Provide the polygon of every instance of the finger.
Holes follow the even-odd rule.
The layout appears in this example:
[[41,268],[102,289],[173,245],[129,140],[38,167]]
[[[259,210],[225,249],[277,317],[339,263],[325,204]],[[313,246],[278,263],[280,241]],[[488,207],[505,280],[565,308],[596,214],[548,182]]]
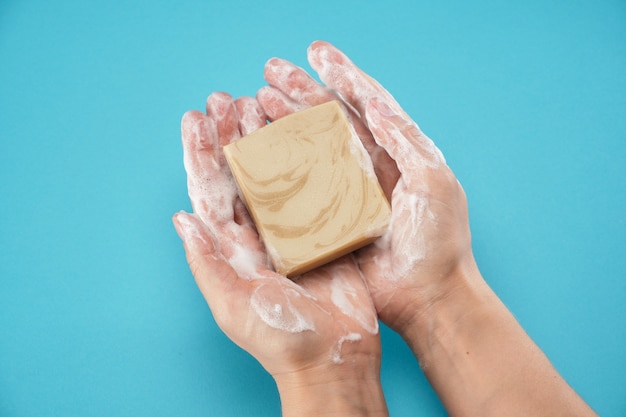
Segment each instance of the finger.
[[183,118],[182,128],[185,159],[185,167],[188,173],[188,190],[194,212],[198,215],[219,244],[220,253],[234,268],[240,275],[250,279],[255,273],[258,267],[264,267],[268,264],[260,241],[251,220],[244,214],[245,210],[238,196],[236,186],[221,152],[219,135],[220,125],[223,136],[228,137],[224,142],[239,137],[238,120],[234,102],[228,94],[218,93],[211,95],[207,103],[209,115],[204,115],[198,112],[189,112]]
[[257,93],[256,98],[270,121],[274,121],[290,114],[307,108],[308,106],[297,102],[293,100],[280,90],[274,87],[265,86],[261,88]]
[[424,168],[436,168],[445,163],[443,156],[431,140],[421,132],[415,123],[411,120],[399,115],[382,100],[375,98],[368,103],[366,110],[367,121],[377,142],[382,146],[396,163],[405,181],[418,177]]
[[286,60],[276,58],[272,58],[265,64],[264,76],[266,80],[275,90],[279,90],[283,94],[283,98],[275,93],[275,98],[285,100],[285,96],[291,99],[285,104],[291,104],[291,108],[295,111],[325,103],[329,101],[336,100],[340,102],[346,111],[347,115],[357,131],[364,134],[365,143],[368,135],[366,129],[350,104],[346,103],[337,92],[320,84],[315,80],[303,69]]
[[303,69],[286,60],[276,58],[272,58],[266,63],[264,71],[264,76],[269,85],[275,87],[280,90],[296,102],[304,104],[308,106],[313,106],[327,102],[338,98],[335,93],[320,84],[316,81]]
[[255,98],[244,96],[235,100],[235,106],[239,122],[239,127],[240,135],[243,136],[247,135],[265,126],[267,122],[267,117],[262,107]]
[[[237,112],[240,135],[245,136],[257,130],[266,125],[266,115],[256,98],[244,96],[235,100],[235,107]],[[256,230],[253,222],[244,204],[240,198],[237,198],[234,203],[234,220],[238,225],[248,227]]]
[[283,111],[277,114],[283,116],[287,114],[334,100],[340,101],[344,107],[349,118],[369,152],[375,145],[371,135],[358,116],[350,106],[346,104],[336,92],[318,83],[303,69],[286,60],[274,58],[266,63],[264,74],[266,80],[273,88],[267,88],[263,90],[264,100],[271,103],[278,103],[278,109]]
[[221,92],[217,92],[210,95],[207,100],[206,107],[207,115],[211,118],[215,120],[219,144],[224,147],[240,137],[239,130],[237,113],[233,98],[229,94]]
[[[377,145],[370,131],[356,114],[353,110],[348,109],[347,115],[372,160],[376,174],[383,190],[389,200],[393,189],[397,181],[399,174],[394,162],[387,154],[384,149]],[[298,103],[277,88],[267,86],[260,89],[257,94],[257,100],[263,108],[271,121],[276,120],[288,115],[304,109],[309,105]]]
[[196,282],[205,299],[209,305],[218,323],[223,323],[230,318],[231,312],[246,311],[251,289],[249,282],[239,278],[235,271],[224,259],[219,252],[213,236],[203,223],[196,215],[181,212],[174,215],[173,222],[177,232],[183,241],[188,262]]
[[187,259],[198,287],[208,304],[217,323],[223,331],[237,343],[255,343],[249,338],[241,339],[241,335],[257,331],[255,315],[270,327],[292,333],[307,331],[315,331],[314,319],[318,314],[315,303],[311,303],[306,292],[287,279],[268,272],[263,280],[244,280],[229,263],[225,261],[219,252],[210,233],[196,216],[181,212],[173,216],[173,222],[178,233],[184,243]]
[[343,52],[327,42],[316,41],[309,47],[307,55],[310,64],[318,74],[321,80],[328,86],[340,92],[347,102],[356,108],[360,115],[364,116],[367,103],[372,97],[379,97],[398,114],[408,117],[387,90],[381,86],[378,82],[358,68]]
[[388,155],[375,142],[370,131],[365,125],[358,113],[351,104],[343,100],[341,96],[336,91],[321,85],[315,80],[303,69],[286,60],[274,58],[266,63],[264,74],[266,80],[272,86],[261,90],[257,96],[262,103],[267,107],[266,111],[272,114],[274,120],[296,111],[333,100],[339,100],[342,104],[350,121],[373,161],[376,172],[384,192],[389,198],[397,180],[398,173]]
[[203,156],[210,157],[217,151],[217,135],[215,129],[215,125],[214,121],[209,119],[206,115],[198,111],[188,111],[183,116],[181,123],[181,134],[185,156],[192,156],[196,153],[200,152]]
[[194,212],[198,214],[206,224],[210,226],[214,232],[217,226],[226,222],[233,218],[233,202],[236,197],[236,189],[232,181],[224,171],[220,162],[218,150],[219,143],[215,120],[197,111],[186,112],[183,117],[181,125],[181,132],[184,156],[184,164],[187,175],[188,191]]

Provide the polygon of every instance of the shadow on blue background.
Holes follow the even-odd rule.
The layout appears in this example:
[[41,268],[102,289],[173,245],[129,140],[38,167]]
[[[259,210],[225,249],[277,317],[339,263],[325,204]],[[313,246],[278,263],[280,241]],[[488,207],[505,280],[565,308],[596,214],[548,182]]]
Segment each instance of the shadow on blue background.
[[[179,133],[180,118],[187,109],[203,109],[207,94],[222,89],[236,95],[253,95],[263,83],[262,66],[269,57],[280,56],[306,67],[305,49],[313,39],[327,39],[342,48],[363,68],[383,83],[440,147],[468,194],[475,252],[486,279],[570,383],[603,416],[624,416],[625,400],[626,190],[626,5],[622,1],[438,2],[316,2],[128,2],[2,1],[0,15],[0,416],[211,415],[278,415],[280,407],[273,381],[249,355],[231,343],[217,328],[190,274],[169,217],[181,208],[189,210]],[[446,415],[401,338],[383,327],[383,382],[392,416]]]

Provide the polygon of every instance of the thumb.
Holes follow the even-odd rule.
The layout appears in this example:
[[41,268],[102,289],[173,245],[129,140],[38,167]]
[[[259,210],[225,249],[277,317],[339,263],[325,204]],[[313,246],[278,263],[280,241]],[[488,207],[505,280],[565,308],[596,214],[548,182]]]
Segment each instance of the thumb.
[[405,181],[415,177],[426,168],[438,168],[441,164],[445,164],[445,160],[441,152],[429,138],[421,132],[417,124],[403,114],[396,112],[383,100],[376,97],[369,100],[366,107],[366,117],[367,123],[377,143],[386,150],[389,155],[396,163],[401,174]]
[[245,308],[244,304],[249,300],[250,294],[249,282],[240,278],[230,265],[217,250],[214,238],[208,228],[197,215],[180,212],[173,216],[173,223],[178,234],[183,241],[189,266],[199,288],[210,307],[217,322],[221,323],[228,317],[231,310]]

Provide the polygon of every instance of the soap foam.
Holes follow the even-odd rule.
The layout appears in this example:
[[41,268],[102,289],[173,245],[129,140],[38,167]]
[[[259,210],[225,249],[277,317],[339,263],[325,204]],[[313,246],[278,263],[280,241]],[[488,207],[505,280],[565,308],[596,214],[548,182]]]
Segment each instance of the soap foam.
[[237,273],[240,277],[249,280],[255,278],[257,275],[257,268],[259,265],[259,260],[253,251],[240,244],[234,244],[232,247],[232,253],[228,260],[228,261],[231,266]]
[[377,128],[383,131],[393,139],[392,146],[396,148],[394,153],[398,167],[403,174],[409,176],[416,176],[425,168],[437,169],[446,162],[442,153],[435,145],[433,141],[421,132],[415,123],[409,119],[392,120],[386,119],[382,119],[385,123],[383,128],[382,123],[376,127],[379,122],[374,118],[368,117],[368,121],[373,128]]
[[[264,241],[265,248],[269,258],[272,261],[269,263],[273,264],[276,269],[283,268],[285,267],[284,263],[277,249],[267,241]],[[297,277],[292,277],[293,280]]]
[[[314,79],[303,69],[286,60],[276,58],[272,58],[266,63],[265,70],[265,75],[271,85],[288,94],[291,99],[298,103],[310,105],[319,101],[321,95],[324,91],[320,89]],[[332,94],[328,92],[329,99]]]
[[430,209],[430,202],[428,197],[414,192],[410,193],[402,190],[395,190],[392,198],[394,210],[390,225],[386,232],[372,244],[377,248],[372,260],[387,280],[398,281],[403,278],[417,265],[425,260],[428,255],[428,243],[423,230],[425,220],[436,221],[436,217]]
[[342,275],[333,275],[331,283],[331,301],[342,313],[356,321],[362,328],[371,334],[378,334],[378,322],[373,305],[369,304],[364,307],[363,300],[359,298],[357,291]]
[[345,363],[341,356],[341,351],[342,347],[345,342],[357,342],[362,340],[361,334],[351,332],[346,335],[339,338],[336,348],[332,354],[332,362],[336,364],[340,364]]
[[408,193],[395,200],[402,210],[408,212],[408,219],[402,221],[402,225],[395,224],[393,228],[400,233],[394,237],[394,245],[396,250],[403,249],[405,251],[400,251],[401,257],[406,259],[407,264],[411,264],[424,260],[426,253],[426,243],[423,228],[424,218],[429,212],[429,201],[428,197],[419,195],[414,193]]
[[239,118],[239,127],[241,135],[245,136],[264,126],[266,121],[266,116],[256,99],[249,97],[241,97],[236,102]]
[[374,79],[363,72],[344,54],[329,44],[318,43],[309,48],[308,55],[310,64],[316,71],[323,82],[330,87],[336,89],[344,96],[346,100],[358,110],[364,122],[371,123],[366,119],[365,111],[367,104],[371,99],[376,97],[388,106],[392,112],[414,127],[419,134],[413,139],[417,140],[420,147],[427,154],[430,161],[445,162],[443,155],[430,139],[421,133],[419,127],[401,107],[390,93]]
[[424,235],[423,227],[425,216],[433,215],[429,209],[429,201],[428,197],[419,195],[414,193],[404,193],[398,198],[395,194],[393,199],[395,206],[401,214],[392,218],[390,229],[390,236],[385,238],[391,239],[391,243],[393,256],[393,263],[394,277],[398,279],[405,276],[414,266],[421,262],[426,258],[427,246],[427,242]]
[[184,145],[184,165],[187,173],[188,193],[194,210],[211,229],[214,234],[218,232],[212,224],[224,222],[233,218],[233,203],[236,196],[236,187],[232,178],[220,163],[216,144],[211,142],[210,138],[217,136],[217,128],[214,121],[206,116],[193,113],[189,113],[183,118],[182,133]]
[[[202,244],[205,248],[214,249],[215,245],[214,238],[209,230],[201,230],[202,227],[205,226],[201,219],[196,214],[192,214],[181,211],[175,215],[175,220],[184,232],[184,240],[187,245],[192,245]],[[211,241],[207,241],[207,236]]]
[[[252,279],[267,280],[257,286],[250,298],[250,307],[270,327],[292,333],[315,330],[312,317],[297,309],[297,300],[302,297],[313,298],[308,292],[289,280],[276,276],[264,267],[267,263],[266,255],[245,245],[246,227],[234,223],[234,205],[238,196],[238,190],[219,149],[219,144],[210,140],[217,136],[215,121],[201,114],[190,113],[183,120],[182,132],[184,144],[184,163],[188,176],[188,191],[194,210],[199,222],[194,222],[185,216],[179,216],[178,219],[194,238],[205,241],[205,233],[199,228],[205,224],[209,236],[217,241],[219,254],[226,260],[242,279]],[[255,121],[251,119],[245,122],[244,130]]]
[[233,219],[234,215],[233,203],[237,195],[236,188],[232,179],[221,172],[206,172],[199,175],[189,175],[188,180],[188,192],[194,208],[194,212],[198,213],[203,220],[207,225],[216,224],[222,224]]
[[[425,169],[437,169],[446,162],[443,154],[427,136],[422,133],[418,126],[404,111],[389,92],[375,80],[364,73],[350,61],[351,60],[330,44],[319,42],[313,44],[308,51],[309,62],[326,85],[337,90],[360,112],[363,119],[371,130],[378,129],[390,137],[394,149],[386,149],[389,154],[393,156],[404,179],[409,182],[416,181]],[[391,265],[381,265],[383,271],[392,279],[400,279],[415,265],[423,260],[427,255],[427,244],[423,230],[425,216],[434,217],[429,209],[428,190],[422,182],[420,194],[413,192],[412,187],[406,187],[399,192],[398,187],[402,181],[402,177],[394,190],[392,198],[393,213],[390,226],[382,237],[375,242],[376,246],[392,251]],[[388,107],[389,115],[372,118],[365,114],[366,107],[373,97]],[[374,261],[379,264],[391,261],[377,257]],[[413,193],[407,196],[407,190]]]
[[348,123],[350,131],[350,136],[349,143],[350,151],[357,161],[360,167],[365,173],[369,179],[373,181],[378,182],[378,178],[377,178],[371,158],[360,139],[352,123]]
[[381,96],[399,115],[406,115],[390,93],[375,80],[365,74],[353,64],[347,56],[329,44],[319,45],[309,48],[308,54],[309,62],[318,74],[321,80],[328,86],[337,90],[344,95],[347,100],[357,108],[363,118],[364,114],[365,104],[372,98],[376,96]]
[[291,298],[297,299],[300,293],[291,292],[287,295],[284,288],[276,281],[269,281],[259,285],[254,291],[250,300],[250,305],[254,312],[270,327],[290,333],[298,333],[306,331],[316,331],[312,318],[304,314],[295,307]]

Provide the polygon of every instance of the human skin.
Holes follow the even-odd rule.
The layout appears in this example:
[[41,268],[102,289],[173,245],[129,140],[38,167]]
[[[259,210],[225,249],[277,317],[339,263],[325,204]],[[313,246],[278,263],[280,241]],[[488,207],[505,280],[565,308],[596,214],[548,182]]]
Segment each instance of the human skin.
[[241,200],[222,152],[223,146],[264,125],[267,117],[255,98],[246,97],[235,100],[226,93],[213,93],[207,100],[206,113],[194,111],[186,113],[182,122],[182,136],[185,167],[188,174],[188,188],[194,214],[179,212],[172,218],[176,229],[183,241],[188,262],[197,283],[221,329],[236,343],[255,357],[276,381],[284,416],[388,416],[380,382],[381,347],[376,312],[354,256],[349,255],[292,280],[278,274],[270,268],[263,245]]
[[463,189],[437,148],[381,85],[358,68],[345,54],[326,42],[315,42],[308,49],[309,62],[325,85],[318,84],[302,69],[285,60],[273,59],[266,64],[265,77],[269,86],[258,91],[257,98],[271,120],[298,110],[333,99],[343,100],[347,111],[371,156],[382,186],[391,200],[392,220],[388,232],[374,244],[359,251],[356,257],[364,276],[379,318],[402,336],[411,348],[429,380],[451,416],[591,416],[596,415],[562,378],[483,279],[473,256],[466,198]]

